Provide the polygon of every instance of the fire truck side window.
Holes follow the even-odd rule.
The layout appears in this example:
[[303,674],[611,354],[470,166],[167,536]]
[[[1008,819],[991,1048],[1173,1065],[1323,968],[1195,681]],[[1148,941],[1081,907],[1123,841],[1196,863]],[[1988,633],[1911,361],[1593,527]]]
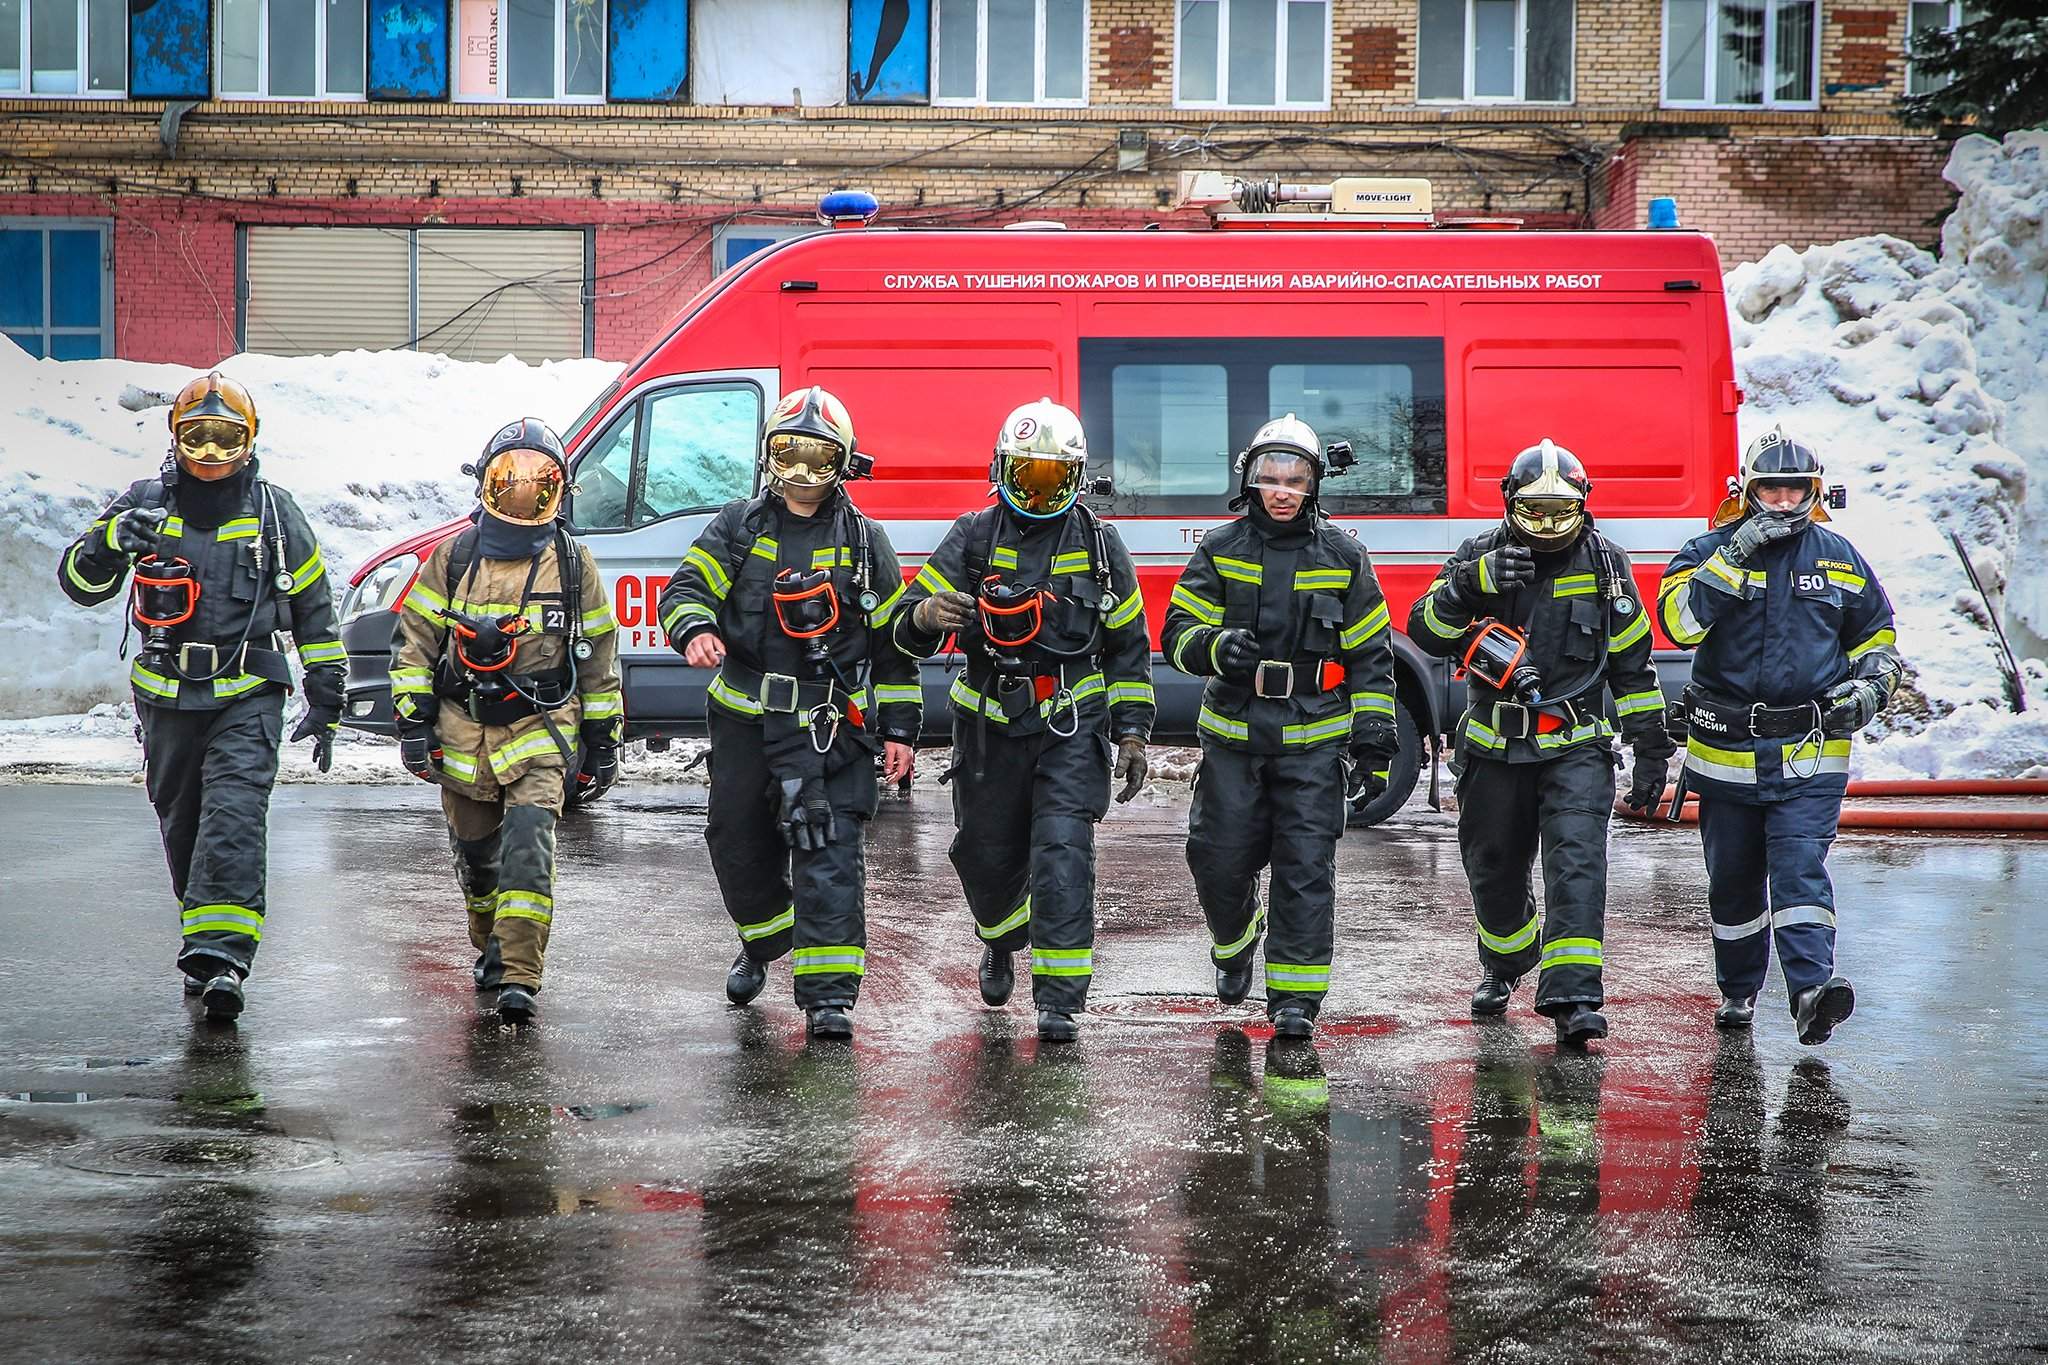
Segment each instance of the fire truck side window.
[[1350,441],[1358,465],[1324,489],[1324,505],[1336,513],[1441,513],[1446,505],[1443,345],[1438,338],[1083,339],[1081,345],[1082,414],[1093,450],[1106,452],[1116,493],[1111,509],[1125,515],[1217,514],[1236,487],[1232,456],[1265,421],[1291,411],[1310,423],[1326,441]]
[[759,391],[749,383],[687,385],[658,392],[624,409],[578,460],[572,514],[579,531],[630,530],[678,513],[713,509],[751,493],[761,402]]

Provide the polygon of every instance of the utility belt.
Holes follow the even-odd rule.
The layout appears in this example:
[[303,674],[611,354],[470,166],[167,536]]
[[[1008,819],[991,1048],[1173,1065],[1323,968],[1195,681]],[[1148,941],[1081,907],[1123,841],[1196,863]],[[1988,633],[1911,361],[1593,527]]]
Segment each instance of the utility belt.
[[1774,707],[1759,703],[1745,704],[1715,698],[1689,684],[1681,696],[1688,732],[1706,739],[1788,738],[1808,736],[1823,729],[1824,706],[1817,700],[1801,704]]
[[1569,700],[1548,703],[1532,704],[1503,699],[1489,702],[1475,698],[1471,712],[1503,739],[1532,739],[1538,736],[1571,730],[1600,718],[1600,711]]
[[856,726],[864,726],[864,716],[856,699],[834,678],[804,679],[792,674],[754,670],[728,655],[718,674],[725,687],[759,704],[764,714],[812,714],[822,708],[843,716]]
[[1259,661],[1249,682],[1225,684],[1228,690],[1243,697],[1283,700],[1298,696],[1319,696],[1340,690],[1344,685],[1347,675],[1342,665],[1324,656],[1316,655],[1285,659],[1263,659]]
[[154,671],[186,681],[203,683],[216,679],[250,674],[290,687],[292,678],[287,655],[276,649],[252,644],[244,640],[221,643],[200,641],[174,641],[160,645],[144,640],[138,655],[150,660]]
[[574,669],[568,665],[542,673],[511,676],[494,673],[480,679],[454,666],[445,658],[435,672],[435,695],[457,703],[476,723],[502,727],[531,716],[554,710],[577,695]]
[[1029,657],[1008,661],[991,655],[991,673],[985,695],[995,701],[998,709],[1006,719],[1014,721],[1036,709],[1039,705],[1072,690],[1073,684],[1102,670],[1100,655],[1088,655],[1081,658],[1058,661]]

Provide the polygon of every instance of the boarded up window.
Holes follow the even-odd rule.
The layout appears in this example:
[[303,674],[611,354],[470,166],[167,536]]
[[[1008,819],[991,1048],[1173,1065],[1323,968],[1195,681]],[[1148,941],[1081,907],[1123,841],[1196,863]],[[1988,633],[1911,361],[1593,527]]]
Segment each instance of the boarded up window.
[[695,0],[690,25],[691,98],[698,104],[793,106],[842,105],[847,97],[848,0],[793,0],[766,6],[755,0]]

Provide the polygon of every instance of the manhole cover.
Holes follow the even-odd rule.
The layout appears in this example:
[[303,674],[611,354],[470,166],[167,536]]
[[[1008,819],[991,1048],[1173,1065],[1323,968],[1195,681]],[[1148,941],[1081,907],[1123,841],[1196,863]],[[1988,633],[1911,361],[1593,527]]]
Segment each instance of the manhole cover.
[[198,1134],[135,1137],[88,1143],[64,1151],[63,1163],[79,1170],[126,1176],[202,1179],[302,1170],[335,1161],[333,1150],[312,1141],[271,1135]]

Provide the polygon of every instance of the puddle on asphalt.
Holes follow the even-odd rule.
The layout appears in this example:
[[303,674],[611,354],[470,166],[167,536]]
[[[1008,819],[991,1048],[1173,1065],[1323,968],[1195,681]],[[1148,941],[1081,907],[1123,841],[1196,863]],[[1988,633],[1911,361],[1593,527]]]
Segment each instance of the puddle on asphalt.
[[206,1134],[129,1137],[81,1144],[60,1153],[61,1162],[75,1169],[104,1174],[156,1178],[210,1179],[304,1170],[338,1160],[331,1148],[308,1140],[263,1134]]

